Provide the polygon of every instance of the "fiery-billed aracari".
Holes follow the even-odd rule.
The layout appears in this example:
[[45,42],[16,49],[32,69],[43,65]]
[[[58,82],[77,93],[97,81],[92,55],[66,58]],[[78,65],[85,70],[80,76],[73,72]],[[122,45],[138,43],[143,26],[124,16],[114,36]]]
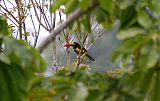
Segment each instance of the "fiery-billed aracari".
[[95,59],[90,56],[87,51],[84,47],[81,47],[81,45],[79,43],[75,42],[71,43],[67,43],[63,45],[67,47],[68,46],[72,46],[74,50],[74,51],[77,55],[81,54],[81,56],[85,56],[89,58],[90,60],[95,61]]

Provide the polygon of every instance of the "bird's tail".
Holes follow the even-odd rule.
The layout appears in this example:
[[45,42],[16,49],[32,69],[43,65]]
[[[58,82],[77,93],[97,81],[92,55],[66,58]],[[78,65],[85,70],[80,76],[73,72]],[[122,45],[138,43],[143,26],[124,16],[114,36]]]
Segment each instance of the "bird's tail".
[[86,55],[90,60],[94,61],[96,60],[89,55],[87,53]]

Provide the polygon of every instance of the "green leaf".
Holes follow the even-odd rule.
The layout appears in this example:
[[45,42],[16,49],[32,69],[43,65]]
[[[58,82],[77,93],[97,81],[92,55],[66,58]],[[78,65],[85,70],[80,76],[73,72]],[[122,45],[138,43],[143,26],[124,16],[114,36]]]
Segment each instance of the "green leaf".
[[113,23],[111,19],[110,20],[108,12],[103,9],[99,7],[95,10],[95,12],[96,20],[100,23],[106,28],[112,28],[112,23]]
[[123,54],[122,52],[116,51],[112,54],[112,62],[120,62],[122,60]]
[[5,62],[3,63],[10,64],[11,63],[10,59],[4,54],[0,54],[0,61]]
[[97,8],[95,11],[96,20],[100,23],[104,22],[107,18],[108,17],[108,13],[104,10],[100,8]]
[[123,41],[122,42],[120,46],[116,50],[113,54],[112,59],[114,61],[122,61],[122,58],[130,57],[132,53],[133,56],[135,56],[135,55],[140,53],[141,47],[142,47],[146,44],[147,44],[150,39],[146,34],[140,34],[138,35],[137,35],[131,38],[126,39]]
[[91,2],[91,0],[80,0],[79,4],[82,9],[85,10],[86,10],[89,5]]
[[103,93],[98,90],[92,90],[91,92],[90,90],[88,97],[87,96],[86,101],[102,101],[103,97],[103,96],[105,93],[103,91]]
[[29,77],[27,77],[31,74],[27,74],[28,70],[27,72],[25,68],[24,71],[21,67],[12,63],[11,65],[8,65],[4,63],[0,62],[0,95],[1,101],[25,101],[26,93],[27,95],[27,90],[29,86]]
[[[67,14],[72,13],[70,12],[74,11],[77,6],[77,0],[70,0],[66,3],[65,8],[66,6],[65,13]],[[66,0],[66,1],[67,1],[68,0]]]
[[151,28],[153,25],[153,23],[151,19],[148,15],[144,10],[139,10],[138,13],[137,19],[139,24],[143,27],[147,29]]
[[126,8],[121,10],[120,17],[120,21],[121,25],[120,26],[121,28],[125,28],[129,27],[133,25],[137,22],[136,17],[136,12],[134,8],[134,5],[131,5]]
[[71,26],[73,31],[76,32],[81,32],[81,26],[79,25],[81,25],[79,20],[78,20]]
[[159,101],[160,97],[160,73],[156,71],[154,74],[154,78],[152,79],[152,83],[150,89],[150,91],[147,97],[149,98],[146,100],[151,101]]
[[100,4],[101,7],[108,12],[110,12],[111,13],[113,9],[113,5],[112,0],[99,0]]
[[[133,87],[134,84],[134,86],[138,83],[136,82],[140,82],[139,81],[142,77],[143,76],[143,72],[141,71],[136,71],[138,72],[133,72],[133,74],[131,74],[131,73],[126,75],[126,77],[121,81],[124,83],[125,83],[130,86]],[[124,87],[124,89],[125,89],[125,88]]]
[[1,101],[25,101],[26,99],[27,93],[29,89],[32,79],[34,79],[34,72],[40,72],[44,71],[45,67],[45,64],[39,53],[33,48],[25,43],[21,40],[17,40],[13,38],[9,37],[5,37],[4,40],[4,46],[5,46],[3,54],[0,55],[0,95]]
[[[73,92],[70,92],[71,94],[70,94],[72,96],[69,98],[69,101],[85,101],[85,98],[88,96],[88,90],[87,87],[83,83],[80,82],[77,82],[76,88],[74,88]],[[73,93],[74,92],[74,93]]]
[[83,28],[81,29],[83,29],[87,32],[90,33],[91,31],[91,26],[90,19],[90,15],[85,15],[82,19],[81,21],[82,25]]
[[64,96],[65,98],[66,92],[66,90],[63,90],[60,92],[55,96],[54,96],[52,101],[61,101]]
[[160,8],[159,4],[160,6],[160,4],[159,0],[147,0],[148,7],[151,9],[152,13],[153,15],[154,13],[154,16],[158,18],[159,16]]
[[155,101],[157,100],[158,101],[159,98],[160,100],[160,73],[158,71],[156,76],[156,80],[155,91],[156,89],[155,96],[154,97]]
[[145,32],[142,28],[136,27],[131,27],[133,28],[129,28],[125,30],[121,30],[117,36],[118,39],[123,40],[134,37],[137,35],[142,34],[146,33]]
[[59,7],[67,2],[67,0],[57,0],[54,2],[53,3],[50,8],[50,12],[52,13],[56,11]]
[[43,71],[44,71],[45,67],[45,63],[43,59],[41,57],[39,53],[40,52],[38,52],[33,48],[23,41],[21,40],[17,40],[13,38],[11,38],[5,37],[4,40],[5,47],[4,54],[8,56],[12,62],[13,62],[19,65],[24,68],[26,67],[30,67],[34,70],[38,72]]
[[[141,84],[139,85],[138,85],[145,95],[146,94],[147,94],[149,90],[150,86],[151,88],[152,83],[151,83],[153,78],[154,72],[152,69],[149,70],[141,74],[142,75],[143,75],[140,81],[137,82]],[[138,77],[138,79],[139,79],[139,78]],[[144,97],[143,96],[143,98],[144,98]]]
[[[28,94],[27,97],[27,101],[39,101],[39,99],[42,101],[51,101],[52,96],[54,96],[56,92],[52,89],[47,90],[49,89],[44,89],[44,87],[42,83],[42,82],[44,79],[44,77],[36,77],[33,81],[32,79],[32,84],[31,89],[30,89]],[[53,100],[56,101],[60,101],[58,100]]]
[[127,8],[129,3],[131,3],[131,1],[125,0],[118,0],[117,2],[119,5],[121,10],[122,9],[126,9]]
[[148,42],[149,38],[148,39],[147,35],[136,35],[135,37],[129,38],[123,41],[121,45],[121,46],[116,50],[123,53],[127,53],[132,54],[130,53],[135,52],[133,51],[137,49],[138,48],[139,48]]
[[154,68],[158,60],[158,53],[156,49],[154,48],[153,48],[152,44],[149,44],[149,42],[145,44],[148,44],[146,45],[145,45],[142,47],[141,48],[138,56],[135,62],[136,68],[139,70],[144,70],[145,71],[149,69],[150,68]]
[[142,68],[144,69],[149,68],[150,68],[154,67],[158,60],[158,51],[157,53],[156,49],[154,49],[151,45],[147,45],[143,47],[142,46],[141,53],[141,54],[138,60],[137,61],[139,68],[143,69]]
[[52,82],[53,80],[53,85],[54,89],[58,91],[58,92],[65,89],[70,89],[73,84],[74,84],[73,81],[72,81],[67,78],[59,77],[55,77],[57,78],[53,78]]
[[151,49],[149,53],[148,54],[148,58],[146,62],[146,66],[149,68],[154,67],[158,60],[158,56],[159,56],[158,52],[154,49]]
[[7,25],[7,20],[5,19],[1,16],[0,17],[0,36],[1,34],[5,36],[9,35],[8,24]]

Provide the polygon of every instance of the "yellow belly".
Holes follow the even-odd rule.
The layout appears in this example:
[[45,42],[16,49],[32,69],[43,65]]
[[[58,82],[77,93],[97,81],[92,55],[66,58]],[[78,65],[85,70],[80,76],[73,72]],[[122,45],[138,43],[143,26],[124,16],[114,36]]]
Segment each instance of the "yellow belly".
[[82,56],[84,56],[88,53],[83,50],[81,50],[77,48],[74,49],[74,50],[76,54],[80,54],[80,52]]

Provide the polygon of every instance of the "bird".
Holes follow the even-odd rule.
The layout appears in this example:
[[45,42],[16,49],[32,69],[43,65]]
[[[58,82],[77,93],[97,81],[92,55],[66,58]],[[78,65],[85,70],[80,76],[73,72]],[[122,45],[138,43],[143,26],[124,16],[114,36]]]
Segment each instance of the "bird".
[[95,59],[88,54],[87,50],[83,47],[81,47],[81,45],[79,43],[75,42],[71,43],[67,43],[63,45],[66,47],[72,46],[75,53],[78,55],[80,54],[81,56],[85,56],[89,58],[91,61],[95,61]]

